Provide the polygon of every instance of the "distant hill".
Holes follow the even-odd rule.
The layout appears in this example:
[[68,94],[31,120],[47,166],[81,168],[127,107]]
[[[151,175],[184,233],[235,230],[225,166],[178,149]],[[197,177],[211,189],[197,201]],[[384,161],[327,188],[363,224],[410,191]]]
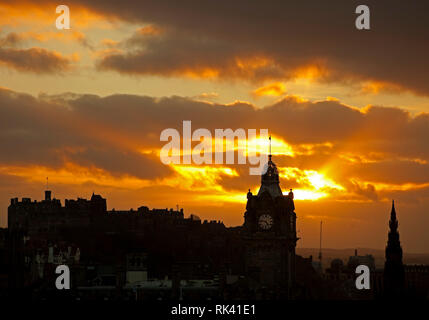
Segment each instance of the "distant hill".
[[[338,249],[322,248],[322,263],[324,268],[329,267],[332,260],[336,258],[342,259],[344,262],[346,264],[350,256],[354,255],[355,250],[354,248],[346,249]],[[377,268],[384,268],[385,254],[384,250],[367,248],[357,248],[358,255],[363,255],[370,254],[374,257]],[[422,264],[429,265],[429,253],[404,253],[404,263],[411,265],[418,264]],[[313,260],[317,260],[319,252],[319,248],[297,248],[296,251],[297,254],[303,257],[308,257],[311,255],[313,256]]]

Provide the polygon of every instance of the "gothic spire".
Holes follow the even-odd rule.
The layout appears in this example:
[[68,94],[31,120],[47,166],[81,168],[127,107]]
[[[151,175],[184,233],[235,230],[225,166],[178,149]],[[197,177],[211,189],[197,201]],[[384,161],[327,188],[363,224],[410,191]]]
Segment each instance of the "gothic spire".
[[392,201],[392,206],[389,223],[389,228],[388,239],[385,254],[386,252],[386,256],[384,272],[384,286],[385,294],[388,295],[396,296],[400,295],[404,287],[404,269],[402,261],[402,256],[403,254],[400,242],[398,228],[398,222],[394,205],[394,201]]
[[398,222],[396,216],[396,212],[394,202],[394,200],[392,200],[392,206],[390,218],[389,225],[391,232],[393,233],[397,232],[398,224]]
[[396,212],[394,202],[394,200],[392,200],[392,204],[391,215],[391,220],[393,220],[391,221],[396,220]]

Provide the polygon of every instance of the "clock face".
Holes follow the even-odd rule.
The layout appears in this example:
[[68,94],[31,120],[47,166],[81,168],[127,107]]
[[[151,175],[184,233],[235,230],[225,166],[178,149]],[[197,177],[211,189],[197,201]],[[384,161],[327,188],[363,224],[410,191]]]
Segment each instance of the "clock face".
[[258,225],[259,223],[260,228],[262,228],[264,230],[270,230],[273,225],[273,221],[274,223],[272,216],[268,214],[262,214],[259,218]]

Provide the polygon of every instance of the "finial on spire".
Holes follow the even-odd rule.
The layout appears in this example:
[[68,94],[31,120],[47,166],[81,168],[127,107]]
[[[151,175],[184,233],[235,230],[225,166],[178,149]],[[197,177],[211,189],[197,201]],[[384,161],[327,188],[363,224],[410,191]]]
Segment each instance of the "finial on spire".
[[392,201],[392,206],[390,218],[389,225],[391,232],[397,232],[398,225],[398,221],[396,216],[396,212],[394,204],[394,201]]
[[269,159],[271,162],[271,156],[272,158],[271,151],[271,134],[269,137]]
[[46,190],[49,190],[49,186],[48,177],[46,177]]
[[396,212],[395,207],[394,200],[392,200],[392,204],[391,215],[391,220],[394,221],[396,220]]

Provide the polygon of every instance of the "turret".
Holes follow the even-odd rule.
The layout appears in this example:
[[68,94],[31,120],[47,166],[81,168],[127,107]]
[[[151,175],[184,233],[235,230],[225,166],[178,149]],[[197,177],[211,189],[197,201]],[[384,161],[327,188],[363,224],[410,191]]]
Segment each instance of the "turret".
[[269,160],[267,164],[266,163],[266,168],[265,173],[261,175],[261,186],[259,190],[258,195],[259,197],[263,192],[267,191],[270,194],[273,199],[279,196],[283,196],[280,186],[279,176],[277,168],[275,164],[271,159],[271,155],[269,155]]

